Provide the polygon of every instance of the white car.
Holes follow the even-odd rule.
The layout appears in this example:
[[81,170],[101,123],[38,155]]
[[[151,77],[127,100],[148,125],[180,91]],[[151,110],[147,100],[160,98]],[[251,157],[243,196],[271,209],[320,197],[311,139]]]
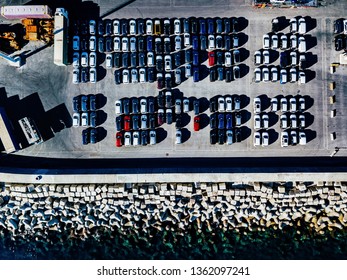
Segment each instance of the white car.
[[297,143],[297,132],[294,130],[293,129],[290,133],[291,139],[291,143],[292,145],[296,145]]
[[281,112],[287,112],[288,110],[288,103],[286,98],[284,96],[283,99],[282,97],[280,101],[281,105]]
[[184,47],[186,47],[190,46],[190,34],[188,33],[184,33]]
[[291,20],[290,18],[290,32],[292,33],[296,33],[298,31],[298,27],[297,20],[296,18],[292,18]]
[[291,68],[290,71],[290,82],[297,82],[297,72],[296,68]]
[[287,131],[283,131],[282,133],[281,131],[281,147],[287,147],[289,144],[289,140],[288,133]]
[[241,100],[239,96],[236,96],[234,99],[234,109],[235,111],[239,111],[241,108]]
[[270,52],[268,50],[264,50],[263,53],[263,61],[265,65],[270,64]]
[[257,115],[254,115],[254,129],[261,129],[261,118],[259,114],[255,114]]
[[74,52],[73,55],[73,67],[79,67],[80,65],[80,54],[78,52]]
[[296,100],[294,97],[291,97],[289,101],[290,105],[290,112],[295,112],[297,111],[297,107]]
[[95,33],[96,29],[96,21],[94,20],[90,20],[89,23],[89,34],[91,35],[95,35],[96,31]]
[[270,73],[269,68],[265,67],[262,69],[262,71],[263,81],[265,82],[269,82],[270,80]]
[[136,37],[131,37],[130,40],[130,50],[131,52],[135,52],[137,51],[136,44]]
[[124,146],[131,146],[132,142],[131,132],[128,131],[124,133]]
[[232,111],[232,97],[228,96],[226,97],[225,98],[225,106],[226,104],[225,108],[225,111],[230,112]]
[[287,83],[287,70],[285,69],[281,69],[280,72],[280,83],[283,84]]
[[269,116],[267,114],[263,114],[262,117],[262,127],[266,129],[269,128]]
[[287,35],[283,34],[282,36],[281,34],[281,49],[287,49],[288,47],[288,40]]
[[129,41],[127,37],[122,37],[122,51],[124,52],[128,52],[129,50]]
[[80,48],[80,40],[79,36],[73,36],[73,50],[78,51]]
[[290,36],[290,42],[291,48],[295,49],[295,47],[296,49],[298,45],[297,42],[297,36],[294,34]]
[[302,145],[306,145],[306,135],[304,131],[300,131],[302,132],[299,132],[299,144]]
[[175,51],[177,51],[181,50],[181,38],[178,34],[175,38]]
[[152,35],[153,33],[153,24],[152,20],[147,20],[146,23],[146,34],[148,35]]
[[152,52],[148,52],[147,55],[147,66],[149,67],[153,67],[155,66],[154,61],[154,53]]
[[263,37],[263,48],[265,49],[269,49],[270,47],[270,35],[268,34],[264,34]]
[[115,114],[117,115],[121,115],[123,113],[122,106],[122,100],[116,100],[115,103]]
[[96,62],[97,56],[95,52],[90,52],[89,57],[89,66],[92,67],[96,67],[97,61]]
[[130,78],[129,71],[128,69],[123,69],[122,74],[122,79],[124,84],[128,84],[130,82]]
[[277,34],[273,34],[271,37],[271,48],[274,49],[278,49],[279,45],[278,36]]
[[300,111],[304,111],[305,109],[305,98],[304,97],[300,97],[299,100],[299,107]]
[[209,35],[208,38],[208,49],[211,50],[215,49],[215,39],[214,35]]
[[170,55],[165,55],[164,59],[165,63],[165,71],[170,71],[172,70],[172,66],[171,57]]
[[255,133],[254,131],[254,146],[260,146],[261,142],[261,136],[260,132],[256,131]]
[[181,34],[181,23],[179,19],[175,19],[174,22],[174,34],[177,35]]
[[120,37],[114,37],[114,41],[113,48],[114,46],[114,51],[117,52],[121,51],[121,41]]
[[83,112],[81,116],[81,125],[85,127],[88,126],[89,122],[89,118],[87,117],[89,117],[87,112]]
[[225,67],[231,67],[232,65],[232,57],[230,52],[225,52]]
[[120,21],[118,20],[113,20],[113,34],[116,35],[120,35]]
[[255,75],[254,79],[256,83],[261,82],[262,78],[262,70],[260,68],[256,68],[254,71],[254,77]]
[[190,64],[186,64],[185,67],[185,77],[188,78],[192,76],[191,71],[191,65]]
[[277,67],[273,66],[272,68],[271,66],[271,81],[274,82],[278,81],[278,71]]
[[305,34],[306,32],[306,23],[304,18],[300,18],[298,22],[299,24],[298,33],[301,34]]
[[189,99],[188,98],[184,98],[183,101],[183,112],[185,113],[189,112]]
[[74,68],[73,70],[73,74],[72,81],[74,84],[78,84],[80,81],[80,72],[79,68]]
[[291,66],[296,66],[298,63],[297,57],[297,53],[295,51],[291,51],[293,52],[290,52],[291,64]]
[[283,129],[287,129],[288,127],[288,123],[287,116],[284,114],[280,116],[280,127]]
[[138,70],[135,68],[134,67],[131,71],[131,82],[133,83],[137,83],[138,81]]
[[291,114],[289,118],[290,120],[290,124],[291,128],[296,129],[298,126],[297,122],[297,118],[295,114]]
[[151,130],[149,133],[150,141],[150,145],[155,145],[156,143],[156,132],[155,130]]
[[271,98],[270,105],[271,103],[270,108],[271,108],[270,111],[273,112],[277,112],[278,110],[278,100],[275,96],[274,98]]
[[106,67],[107,69],[111,69],[113,66],[113,57],[112,53],[108,54],[107,54],[105,59]]
[[255,114],[259,114],[261,111],[261,99],[259,97],[255,97],[253,101],[254,112]]
[[96,51],[96,36],[90,36],[89,43],[89,50],[92,51]]
[[80,113],[76,112],[74,113],[73,114],[73,126],[80,126]]
[[181,114],[182,110],[181,107],[182,109],[182,103],[181,99],[176,99],[175,102],[175,114]]
[[81,57],[81,66],[83,67],[87,67],[89,66],[88,61],[88,57],[89,57],[87,52],[82,52]]
[[306,115],[299,115],[299,126],[302,130],[303,129],[306,127],[305,116]]
[[97,81],[97,71],[95,67],[91,67],[89,73],[89,81],[92,83],[96,83]]
[[269,145],[269,133],[267,131],[263,131],[265,132],[262,132],[262,139],[261,143],[262,141],[262,146],[264,147]]
[[307,48],[306,50],[306,42],[305,38],[306,37],[300,36],[298,40],[298,49],[300,53],[302,53],[306,52]]
[[147,81],[146,78],[146,68],[140,68],[139,71],[139,77],[140,83],[145,83]]
[[147,113],[147,100],[146,98],[142,98],[140,101],[140,113],[143,114]]
[[261,65],[262,63],[262,55],[261,51],[257,50],[258,51],[255,51],[254,57],[254,61],[255,65]]
[[225,101],[224,97],[219,97],[218,100],[218,112],[224,112],[225,110]]
[[306,82],[306,75],[304,71],[299,71],[299,83],[301,84],[305,84]]
[[133,139],[133,146],[137,146],[140,145],[141,141],[140,143],[140,135],[139,131],[133,131],[132,137]]
[[227,145],[229,145],[233,144],[233,131],[231,130],[227,130],[226,133],[226,141]]
[[182,142],[182,134],[181,130],[177,129],[176,132],[175,137],[176,135],[175,140],[176,138],[175,143],[177,144],[181,144]]
[[131,35],[135,35],[136,33],[136,20],[133,19],[129,21],[129,34]]

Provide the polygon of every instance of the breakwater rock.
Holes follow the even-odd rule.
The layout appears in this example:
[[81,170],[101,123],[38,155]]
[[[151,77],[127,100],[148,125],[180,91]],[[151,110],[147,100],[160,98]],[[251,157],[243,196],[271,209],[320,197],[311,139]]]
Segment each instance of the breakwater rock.
[[176,183],[168,184],[154,183],[150,184],[45,185],[2,184],[0,195],[0,231],[4,229],[10,231],[13,235],[30,236],[41,235],[53,231],[70,231],[73,237],[86,238],[91,231],[96,228],[103,228],[111,230],[117,229],[125,233],[132,231],[148,231],[151,227],[160,230],[171,230],[183,235],[188,226],[195,224],[200,231],[204,226],[210,232],[215,228],[242,230],[263,230],[269,227],[280,229],[290,226],[306,224],[318,233],[346,228],[347,222],[347,184],[343,182],[303,182],[269,183],[254,182],[250,183]]

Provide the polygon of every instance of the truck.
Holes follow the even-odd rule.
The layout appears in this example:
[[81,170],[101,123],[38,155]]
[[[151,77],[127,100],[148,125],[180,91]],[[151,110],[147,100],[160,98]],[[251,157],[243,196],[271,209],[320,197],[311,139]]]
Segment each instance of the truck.
[[4,18],[12,20],[13,19],[35,18],[52,18],[52,10],[46,5],[19,5],[17,6],[2,6],[1,9],[1,14]]

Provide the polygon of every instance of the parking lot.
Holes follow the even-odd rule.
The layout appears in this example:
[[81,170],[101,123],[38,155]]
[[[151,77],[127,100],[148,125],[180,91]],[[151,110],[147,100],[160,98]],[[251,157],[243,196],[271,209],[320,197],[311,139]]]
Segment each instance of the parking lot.
[[[27,64],[17,71],[1,62],[1,69],[7,74],[0,79],[5,88],[7,98],[18,95],[19,99],[27,98],[36,92],[45,112],[57,106],[67,106],[63,116],[57,116],[57,121],[62,120],[63,124],[60,129],[52,129],[54,134],[47,137],[45,143],[23,149],[18,154],[49,157],[92,157],[96,158],[161,157],[247,157],[316,156],[329,156],[336,146],[331,142],[329,134],[334,124],[338,131],[336,140],[340,147],[347,146],[345,124],[342,123],[343,113],[337,124],[330,121],[328,104],[327,85],[329,66],[333,56],[333,45],[329,46],[333,28],[322,11],[320,16],[318,9],[306,10],[252,10],[247,1],[238,1],[245,6],[238,7],[218,5],[206,9],[204,1],[193,7],[184,7],[176,1],[170,10],[164,8],[165,1],[151,1],[152,4],[159,3],[158,8],[150,11],[148,7],[141,8],[138,1],[107,16],[111,20],[118,18],[139,18],[139,10],[131,8],[137,6],[144,18],[170,18],[190,16],[201,17],[237,17],[241,23],[239,47],[232,48],[240,50],[240,60],[241,77],[230,82],[220,81],[210,82],[208,59],[207,54],[200,53],[200,70],[199,81],[194,82],[192,77],[185,79],[178,85],[173,84],[170,90],[174,99],[189,98],[191,110],[183,115],[180,129],[182,133],[182,144],[176,144],[176,126],[174,120],[172,124],[165,123],[156,127],[157,140],[155,145],[120,147],[116,147],[115,101],[124,98],[158,97],[157,83],[133,83],[116,85],[114,75],[115,68],[106,69],[105,55],[98,55],[97,68],[98,82],[73,84],[72,79],[73,66],[59,67],[53,65],[53,48],[47,48],[27,59]],[[263,48],[263,35],[271,32],[271,20],[276,17],[281,17],[281,25],[278,34],[289,34],[289,19],[295,16],[305,16],[308,29],[305,35],[307,46],[307,67],[306,71],[307,82],[303,84],[294,83],[266,82],[255,83],[254,78],[254,52]],[[221,96],[240,97],[241,103],[239,111],[241,115],[241,123],[238,127],[242,135],[238,143],[235,137],[232,144],[210,144],[210,98]],[[281,147],[280,111],[271,113],[270,100],[275,97],[280,101],[284,96],[288,101],[293,97],[299,102],[300,96],[305,98],[305,108],[302,113],[306,118],[305,132],[307,141],[306,145],[298,145]],[[72,100],[74,96],[96,94],[98,101],[97,107],[98,121],[98,140],[96,144],[82,145],[82,127],[72,127],[72,119],[73,111]],[[254,134],[255,130],[253,101],[255,97],[260,97],[262,104],[262,112],[269,115],[269,128],[259,128],[259,132],[269,131],[269,146],[254,146]],[[194,131],[194,116],[193,101],[199,99],[200,131]],[[280,62],[279,54],[272,50],[271,66],[279,66]],[[338,71],[340,88],[345,88],[344,71],[341,67]],[[99,3],[101,13],[108,4]],[[344,155],[345,151],[341,150],[338,155]],[[9,84],[9,76],[13,82]]]

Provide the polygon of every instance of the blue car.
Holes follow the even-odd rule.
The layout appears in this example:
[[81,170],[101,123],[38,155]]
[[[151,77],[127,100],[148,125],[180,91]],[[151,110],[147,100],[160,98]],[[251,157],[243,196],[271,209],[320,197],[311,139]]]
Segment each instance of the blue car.
[[194,66],[198,66],[199,64],[199,52],[195,50],[193,52],[193,64]]
[[208,24],[208,34],[214,34],[215,32],[214,20],[213,19],[209,19],[207,20]]
[[153,38],[152,36],[148,36],[147,39],[147,52],[152,52],[153,50]]
[[198,82],[199,80],[199,67],[194,67],[193,70],[193,80],[194,82]]
[[226,117],[226,129],[228,130],[232,129],[233,125],[232,120],[232,116],[231,114],[227,114]]
[[198,50],[199,46],[199,39],[197,35],[193,35],[195,36],[192,36],[192,46],[193,50]]
[[224,114],[220,113],[222,114],[218,114],[218,129],[224,129]]
[[200,29],[200,33],[201,35],[205,35],[206,33],[206,23],[205,19],[200,19],[199,21]]
[[83,95],[81,99],[81,104],[82,112],[87,112],[88,110],[88,96],[84,95]]
[[83,145],[87,145],[89,142],[89,134],[88,129],[86,129],[82,131],[82,143]]

